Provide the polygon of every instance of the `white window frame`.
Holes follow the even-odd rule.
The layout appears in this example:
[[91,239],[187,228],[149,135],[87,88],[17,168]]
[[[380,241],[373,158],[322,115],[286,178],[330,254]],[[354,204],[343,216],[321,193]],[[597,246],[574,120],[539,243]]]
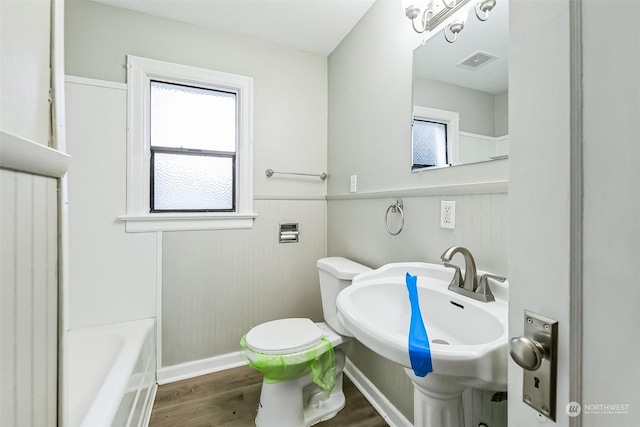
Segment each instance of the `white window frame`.
[[[252,142],[253,96],[253,78],[151,59],[127,55],[128,114],[127,123],[127,179],[126,214],[119,218],[126,222],[126,232],[138,232],[252,228],[256,215],[253,211]],[[150,84],[151,80],[236,92],[238,104],[238,140],[236,150],[236,212],[150,212],[150,157]]]
[[[447,127],[447,153],[449,161],[449,165],[454,165],[459,163],[459,113],[450,111],[413,105],[413,120],[421,120],[445,124]],[[433,169],[433,167],[425,168],[412,170],[412,172],[419,172]],[[413,164],[413,139],[412,137],[411,164]]]

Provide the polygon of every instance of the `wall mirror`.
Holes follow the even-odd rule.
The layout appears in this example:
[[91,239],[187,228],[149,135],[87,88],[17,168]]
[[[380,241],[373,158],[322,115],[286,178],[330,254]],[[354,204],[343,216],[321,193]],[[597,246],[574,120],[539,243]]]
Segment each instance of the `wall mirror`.
[[444,167],[508,158],[508,0],[498,0],[488,19],[482,23],[471,13],[454,43],[447,42],[442,31],[433,35],[413,52],[412,172]]

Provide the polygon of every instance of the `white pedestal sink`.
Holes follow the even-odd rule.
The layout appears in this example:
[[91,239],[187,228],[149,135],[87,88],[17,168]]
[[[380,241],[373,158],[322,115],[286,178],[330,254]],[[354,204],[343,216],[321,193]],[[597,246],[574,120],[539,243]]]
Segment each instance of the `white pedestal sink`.
[[[393,263],[355,277],[352,285],[340,293],[337,300],[338,317],[353,336],[376,353],[403,366],[414,384],[414,427],[459,427],[464,425],[462,407],[462,392],[468,387],[505,392],[507,383],[508,325],[508,284],[490,281],[490,286],[496,300],[491,302],[481,302],[447,290],[455,270],[437,264],[421,263]],[[418,298],[424,324],[428,334],[433,371],[421,378],[412,371],[408,348],[411,310],[405,278],[407,273],[417,277]],[[486,272],[478,271],[479,276]]]

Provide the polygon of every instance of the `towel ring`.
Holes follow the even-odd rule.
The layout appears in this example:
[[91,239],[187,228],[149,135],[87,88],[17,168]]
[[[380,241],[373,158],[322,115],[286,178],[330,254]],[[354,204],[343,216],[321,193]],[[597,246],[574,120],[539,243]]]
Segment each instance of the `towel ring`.
[[[388,207],[385,216],[385,229],[390,235],[395,236],[399,234],[403,230],[404,226],[404,221],[403,202],[401,198],[398,198],[396,202]],[[399,229],[395,232],[390,231],[388,222],[389,212],[395,213],[399,212],[401,216],[401,224]]]

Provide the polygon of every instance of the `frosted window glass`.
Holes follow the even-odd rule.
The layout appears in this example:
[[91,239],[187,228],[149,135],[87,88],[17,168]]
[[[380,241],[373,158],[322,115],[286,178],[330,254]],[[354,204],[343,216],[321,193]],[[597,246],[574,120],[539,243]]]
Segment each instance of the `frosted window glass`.
[[152,210],[234,210],[234,175],[233,158],[195,155],[187,155],[168,153],[155,153],[153,160],[154,174]]
[[152,81],[151,86],[151,146],[185,148],[232,152],[236,152],[236,94],[220,91]]
[[447,153],[446,124],[419,120],[414,120],[413,125],[413,169],[434,166],[443,166],[447,164]]

